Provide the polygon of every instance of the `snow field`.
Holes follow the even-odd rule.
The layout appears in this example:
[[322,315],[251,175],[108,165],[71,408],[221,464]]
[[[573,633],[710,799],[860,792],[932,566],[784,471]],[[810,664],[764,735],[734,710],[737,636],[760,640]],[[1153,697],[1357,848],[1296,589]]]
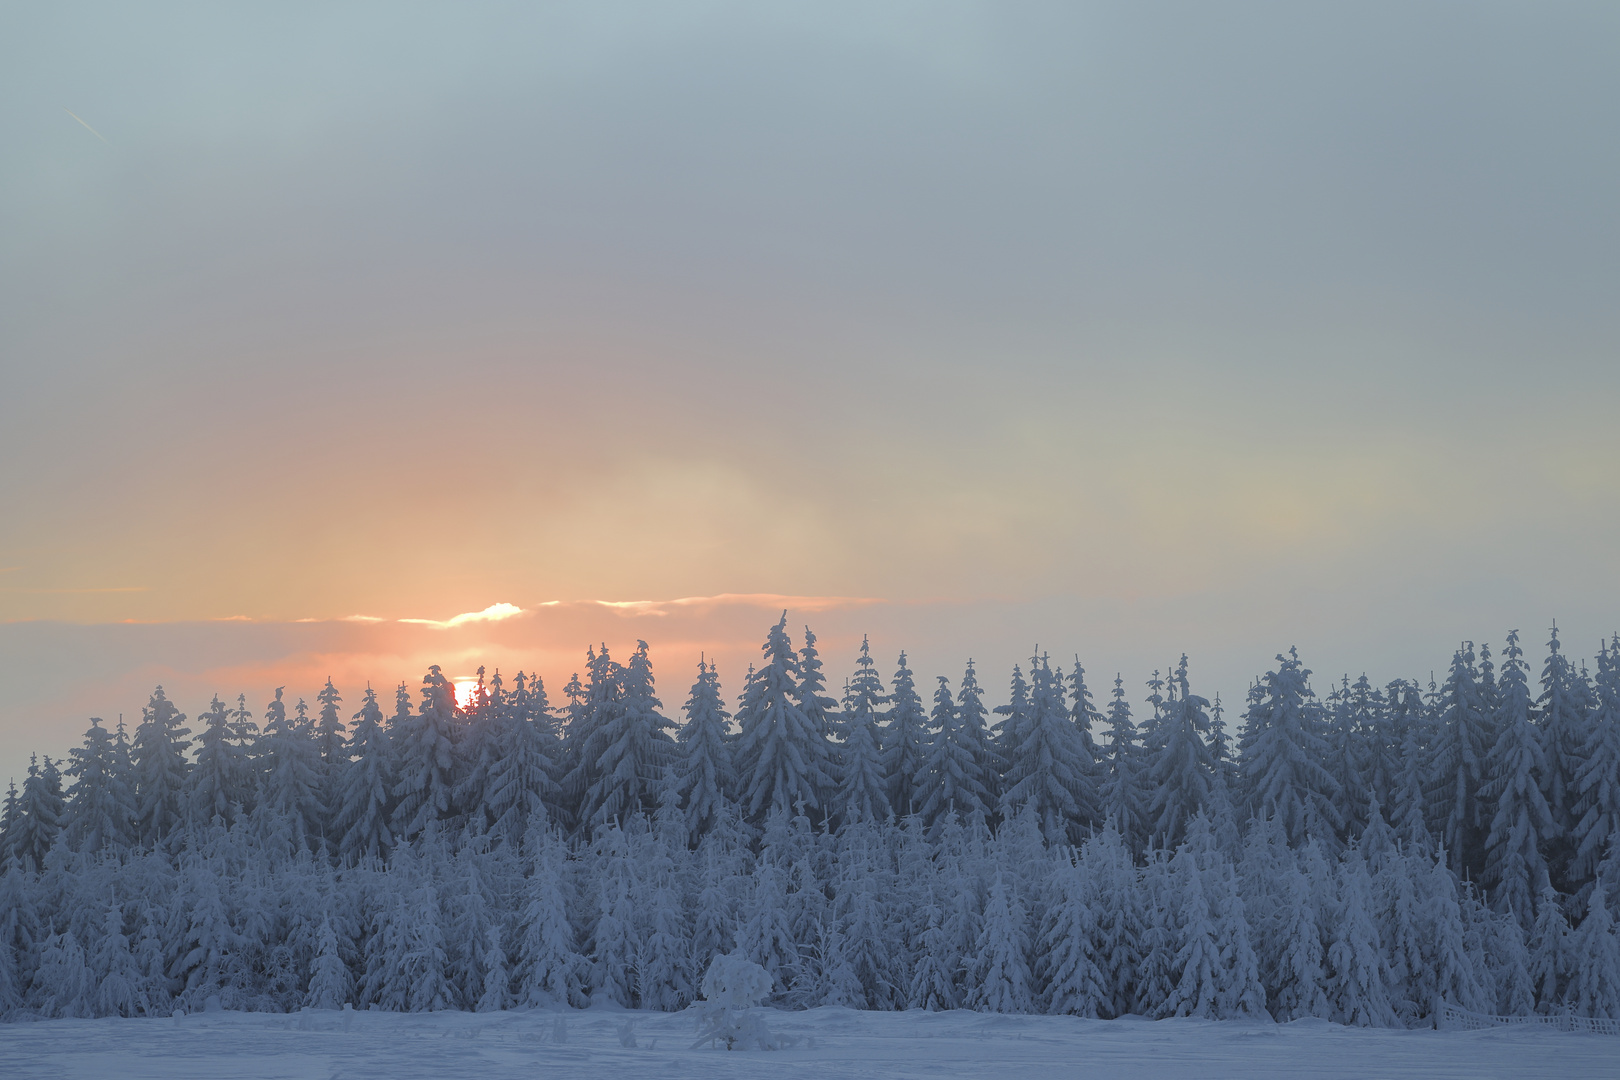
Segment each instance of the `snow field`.
[[306,1011],[290,1015],[220,1012],[169,1019],[61,1020],[0,1025],[0,1074],[19,1080],[320,1080],[565,1077],[574,1080],[618,1078],[818,1078],[965,1078],[1155,1078],[1421,1078],[1425,1080],[1501,1078],[1612,1078],[1620,1072],[1620,1039],[1525,1028],[1437,1032],[1349,1028],[1318,1020],[1254,1024],[1186,1019],[1091,1021],[1071,1017],[911,1011],[881,1014],[826,1007],[799,1012],[759,1009],[772,1031],[799,1041],[778,1052],[693,1050],[693,1014],[598,1009],[481,1014]]

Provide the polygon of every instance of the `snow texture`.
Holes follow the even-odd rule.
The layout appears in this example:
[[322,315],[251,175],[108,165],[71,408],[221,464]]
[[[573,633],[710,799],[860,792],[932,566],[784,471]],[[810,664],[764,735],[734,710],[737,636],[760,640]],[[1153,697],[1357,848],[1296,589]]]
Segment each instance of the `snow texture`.
[[574,1080],[616,1080],[655,1076],[666,1080],[912,1078],[1064,1078],[1083,1076],[1164,1080],[1375,1077],[1420,1080],[1558,1077],[1571,1080],[1614,1076],[1616,1038],[1520,1027],[1446,1032],[1350,1029],[1314,1019],[1285,1023],[1220,1023],[1196,1019],[1095,1021],[1066,1016],[1009,1016],[956,1012],[869,1013],[829,1006],[795,1013],[761,1009],[771,1030],[796,1044],[773,1052],[692,1048],[692,1014],[644,1013],[602,1007],[590,1011],[409,1014],[313,1010],[287,1015],[204,1012],[171,1019],[62,1020],[0,1026],[0,1056],[6,1075],[41,1080],[305,1080],[427,1080],[456,1075],[493,1079],[564,1075]]

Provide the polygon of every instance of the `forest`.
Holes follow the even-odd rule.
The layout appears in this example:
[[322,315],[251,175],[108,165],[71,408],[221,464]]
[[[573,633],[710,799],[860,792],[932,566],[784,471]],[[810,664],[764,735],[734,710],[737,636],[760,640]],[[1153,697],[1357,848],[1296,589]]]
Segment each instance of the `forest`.
[[349,705],[330,679],[310,702],[214,700],[190,719],[157,687],[132,731],[95,719],[66,758],[36,757],[0,817],[0,1017],[164,1016],[208,1007],[283,1013],[309,1007],[420,1011],[616,1005],[667,1012],[688,1007],[712,958],[736,952],[766,969],[779,1008],[956,1009],[1100,1017],[1321,1018],[1356,1026],[1432,1026],[1443,1003],[1485,1014],[1620,1017],[1620,635],[1601,645],[1591,668],[1568,657],[1554,629],[1537,675],[1513,631],[1498,653],[1466,641],[1428,684],[1342,676],[1318,689],[1293,649],[1253,683],[1229,734],[1226,706],[1195,693],[1186,656],[1133,697],[1117,675],[1099,703],[1082,666],[1038,654],[1012,671],[1003,704],[990,706],[971,660],[958,681],[919,686],[903,652],[886,680],[865,641],[837,697],[809,628],[796,646],[785,615],[768,633],[731,712],[714,664],[700,661],[677,723],[660,702],[645,641],[622,664],[600,645],[553,702],[538,675],[485,673],[465,702],[439,667],[389,696],[368,687]]

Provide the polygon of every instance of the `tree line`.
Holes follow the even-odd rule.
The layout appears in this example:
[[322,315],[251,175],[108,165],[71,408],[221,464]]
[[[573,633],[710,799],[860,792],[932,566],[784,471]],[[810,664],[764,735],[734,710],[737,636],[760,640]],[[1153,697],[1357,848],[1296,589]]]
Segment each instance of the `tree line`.
[[436,666],[414,695],[401,683],[389,714],[369,687],[347,724],[330,679],[310,707],[274,696],[258,723],[244,700],[209,703],[195,735],[159,687],[131,736],[95,721],[65,762],[37,761],[0,819],[0,1011],[51,1015],[132,1014],[195,1006],[211,993],[247,1009],[348,1001],[388,1008],[471,1008],[609,999],[650,1008],[682,1008],[711,956],[740,948],[774,975],[779,1004],[1058,1010],[1087,1015],[1317,1015],[1358,1023],[1425,1023],[1443,999],[1484,1011],[1566,1010],[1620,1016],[1620,955],[1607,898],[1620,895],[1620,637],[1601,646],[1593,673],[1565,658],[1555,630],[1537,681],[1511,633],[1496,665],[1488,647],[1463,643],[1441,682],[1340,680],[1321,696],[1292,650],[1250,688],[1236,739],[1228,738],[1222,706],[1192,692],[1186,659],[1149,681],[1139,724],[1120,678],[1099,710],[1078,659],[1066,671],[1043,654],[1013,669],[1006,704],[988,708],[971,661],[956,687],[940,676],[927,705],[903,654],[886,686],[864,641],[839,700],[831,696],[812,632],[795,649],[784,617],[769,633],[731,716],[714,665],[701,661],[678,726],[663,714],[644,641],[623,665],[594,648],[554,710],[539,677],[483,675],[465,707]]

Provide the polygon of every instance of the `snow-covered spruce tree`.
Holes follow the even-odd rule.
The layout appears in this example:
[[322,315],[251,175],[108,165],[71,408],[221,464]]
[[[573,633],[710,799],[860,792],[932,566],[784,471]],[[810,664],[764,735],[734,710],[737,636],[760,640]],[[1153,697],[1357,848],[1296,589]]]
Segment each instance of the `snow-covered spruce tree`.
[[1086,682],[1084,670],[1076,654],[1074,665],[1067,678],[1070,705],[1069,716],[1080,737],[1086,769],[1081,779],[1078,800],[1085,807],[1088,822],[1099,826],[1102,820],[1101,805],[1101,785],[1106,774],[1094,733],[1102,724],[1102,717],[1095,706],[1091,692]]
[[1329,875],[1308,872],[1308,861],[1296,855],[1293,868],[1278,883],[1278,920],[1272,925],[1283,946],[1271,978],[1272,1010],[1279,1021],[1312,1017],[1329,1018],[1333,1012],[1326,993],[1327,975],[1323,930],[1333,922],[1335,900]]
[[504,698],[496,714],[496,727],[493,737],[494,754],[487,771],[485,806],[494,834],[519,843],[530,822],[549,820],[550,808],[560,800],[561,790],[554,777],[558,745],[550,724],[550,709],[543,681],[538,674],[531,678],[519,671],[510,696]]
[[125,921],[122,907],[115,901],[107,905],[102,922],[102,933],[90,949],[88,961],[92,982],[96,989],[91,1003],[93,1016],[133,1017],[140,1015],[142,1008],[142,976],[124,930]]
[[1620,635],[1615,635],[1613,641],[1602,648],[1598,660],[1595,690],[1597,704],[1589,720],[1581,764],[1574,777],[1578,793],[1574,808],[1575,823],[1572,840],[1575,851],[1569,872],[1575,880],[1583,881],[1591,876],[1605,852],[1620,849]]
[[1187,675],[1187,660],[1183,655],[1174,678],[1168,683],[1172,694],[1163,706],[1160,727],[1162,738],[1146,777],[1151,794],[1148,811],[1152,835],[1167,848],[1178,844],[1191,817],[1208,806],[1214,763],[1205,736],[1209,729],[1208,700],[1190,693]]
[[834,803],[837,818],[843,822],[884,820],[890,815],[889,790],[885,780],[879,725],[881,705],[888,700],[870,652],[869,642],[864,636],[855,672],[846,684],[838,731],[842,741],[837,748],[838,788]]
[[1426,866],[1415,878],[1420,899],[1418,939],[1423,948],[1422,976],[1415,980],[1416,1000],[1427,1005],[1426,1011],[1431,1022],[1437,1021],[1440,1002],[1446,1002],[1476,1011],[1489,1008],[1491,995],[1487,992],[1479,957],[1471,947],[1458,898],[1460,889],[1458,878],[1449,867],[1443,848]]
[[1094,763],[1080,729],[1073,723],[1064,699],[1061,670],[1053,671],[1046,656],[1031,658],[1029,700],[1026,714],[1018,728],[1016,740],[1009,743],[1000,810],[1007,818],[1025,809],[1035,816],[1045,837],[1054,844],[1078,841],[1082,828],[1096,818],[1095,790],[1090,781]]
[[570,694],[569,717],[563,745],[563,795],[571,810],[579,834],[587,838],[598,817],[599,804],[592,802],[592,793],[602,794],[600,760],[609,747],[605,732],[614,726],[623,694],[623,668],[613,661],[605,642],[599,650],[587,650],[587,682],[582,691]]
[[1554,832],[1549,843],[1549,865],[1555,884],[1563,884],[1575,853],[1573,840],[1577,821],[1574,808],[1579,798],[1577,778],[1587,737],[1587,722],[1584,681],[1563,654],[1556,625],[1552,629],[1541,679],[1542,692],[1537,701],[1536,719],[1541,732],[1544,763],[1541,779],[1552,820]]
[[1309,674],[1292,649],[1287,656],[1278,655],[1279,668],[1264,675],[1246,716],[1241,744],[1240,769],[1247,805],[1253,815],[1278,818],[1289,844],[1299,844],[1309,835],[1331,843],[1344,820],[1338,804],[1344,795],[1326,765],[1331,749],[1323,734],[1320,713],[1308,685]]
[[419,711],[397,718],[392,730],[394,763],[397,779],[392,795],[396,799],[389,826],[396,838],[410,840],[422,835],[429,825],[449,817],[452,808],[456,707],[453,684],[443,676],[439,665],[431,665],[423,680]]
[[749,681],[736,717],[739,729],[734,746],[742,811],[751,821],[761,821],[772,811],[792,815],[800,805],[809,811],[819,811],[832,788],[830,746],[798,702],[798,659],[785,628],[786,612],[771,630],[762,648],[764,662]]
[[1532,724],[1527,668],[1514,630],[1508,634],[1498,695],[1497,738],[1484,763],[1486,780],[1478,793],[1488,806],[1495,807],[1485,845],[1484,875],[1496,911],[1513,912],[1526,930],[1534,924],[1534,903],[1550,882],[1539,844],[1552,830],[1551,816],[1539,784],[1545,761],[1538,730]]
[[338,707],[342,697],[329,676],[324,686],[316,696],[321,708],[314,725],[314,739],[323,765],[328,772],[335,771],[339,765],[345,764],[348,745],[345,729]]
[[905,974],[892,899],[893,877],[889,870],[885,840],[891,830],[865,820],[846,827],[842,832],[834,892],[834,914],[853,975],[861,990],[864,1009],[885,1010],[898,1007],[904,1002]]
[[1057,868],[1049,883],[1054,892],[1047,904],[1045,918],[1040,932],[1036,973],[1043,988],[1043,1004],[1045,1012],[1095,1018],[1108,1012],[1111,1000],[1098,926],[1099,904],[1094,880],[1080,866],[1069,849],[1056,850]]
[[470,833],[486,832],[492,823],[488,809],[488,790],[489,775],[499,754],[497,742],[499,731],[508,714],[508,705],[503,681],[498,671],[486,683],[486,668],[480,665],[476,672],[477,682],[471,690],[456,727],[455,746],[455,782],[452,796],[456,819]]
[[1141,937],[1141,892],[1138,886],[1138,872],[1131,854],[1111,819],[1101,831],[1086,841],[1080,853],[1081,864],[1096,893],[1095,909],[1098,961],[1105,995],[1100,1005],[1100,1015],[1109,1018],[1121,1016],[1130,1011]]
[[1326,994],[1335,1020],[1349,1026],[1372,1027],[1394,1027],[1398,1023],[1388,995],[1392,978],[1387,959],[1383,953],[1374,914],[1373,888],[1366,864],[1358,851],[1347,851],[1338,868],[1339,903],[1327,956]]
[[988,720],[991,711],[983,704],[983,691],[977,681],[974,660],[968,659],[957,696],[957,716],[963,735],[975,749],[975,759],[978,763],[979,777],[988,797],[984,809],[984,816],[988,819],[999,799],[1001,776],[1005,764],[1000,757]]
[[1147,795],[1141,779],[1145,763],[1121,677],[1117,674],[1108,711],[1108,729],[1103,750],[1106,769],[1099,791],[1099,812],[1105,821],[1112,821],[1119,835],[1133,851],[1139,849],[1147,834]]
[[117,766],[112,735],[102,727],[100,718],[92,718],[82,747],[70,750],[66,774],[75,779],[68,792],[64,824],[66,842],[72,850],[91,853],[127,848],[131,842],[136,809],[133,793]]
[[695,844],[716,825],[728,806],[735,800],[737,784],[728,724],[731,715],[724,708],[718,676],[714,665],[700,658],[697,676],[683,709],[686,719],[679,732],[672,767],[672,785],[683,807],[689,843]]
[[[1221,960],[1214,914],[1211,910],[1203,879],[1203,873],[1189,843],[1179,847],[1169,866],[1175,904],[1173,918],[1176,929],[1176,948],[1170,975],[1173,984],[1169,993],[1154,1014],[1161,1017],[1188,1016],[1214,1020],[1218,1014],[1221,984]],[[1207,833],[1207,820],[1201,816],[1194,819],[1188,833],[1200,828]]]
[[1569,952],[1572,959],[1565,995],[1565,1003],[1576,1015],[1599,1018],[1620,1019],[1620,937],[1616,933],[1612,916],[1608,908],[1602,882],[1597,880],[1588,894],[1585,917],[1570,937]]
[[635,1007],[634,963],[640,949],[638,926],[633,900],[636,889],[636,870],[624,832],[615,820],[597,829],[592,849],[599,870],[595,900],[595,918],[590,937],[590,995],[593,1003],[610,1002],[626,1008]]
[[1490,719],[1486,713],[1479,686],[1472,643],[1466,642],[1453,656],[1452,664],[1442,688],[1429,758],[1429,774],[1425,784],[1429,808],[1428,816],[1437,831],[1436,838],[1450,853],[1453,869],[1477,875],[1482,866],[1485,831],[1477,792],[1483,780]]
[[305,1002],[310,1008],[336,1010],[348,1003],[353,995],[353,978],[342,956],[337,933],[330,915],[323,914],[320,920],[315,955],[311,965],[310,978]]
[[1328,748],[1328,758],[1324,763],[1340,794],[1341,827],[1345,835],[1357,835],[1365,825],[1369,790],[1369,784],[1363,770],[1368,755],[1363,739],[1364,729],[1357,716],[1355,695],[1345,674],[1326,702],[1324,738]]
[[693,1000],[695,980],[690,961],[692,930],[686,902],[690,881],[687,825],[672,790],[667,788],[652,831],[640,838],[637,856],[641,866],[634,906],[641,921],[639,936],[642,944],[636,960],[636,984],[642,1008],[663,1011],[679,1011]]
[[[826,677],[813,632],[807,624],[804,629],[804,645],[800,650],[798,690],[795,700],[812,727],[820,736],[817,744],[824,756],[824,766],[831,784],[836,784],[838,779],[838,763],[836,750],[832,742],[840,724],[836,712],[839,703],[826,693]],[[824,804],[816,818],[824,823],[830,808]]]
[[1002,871],[998,870],[993,878],[985,904],[981,930],[975,945],[968,977],[967,1007],[984,1012],[1025,1013],[1034,1011],[1035,1004],[1028,958],[1029,948],[1028,917],[1014,890],[1009,886]]
[[755,869],[752,879],[753,891],[747,907],[747,915],[737,933],[737,953],[766,970],[772,980],[772,996],[778,1000],[787,994],[794,981],[800,961],[798,945],[793,936],[786,905],[787,876],[783,869],[768,861],[762,861]]
[[656,808],[675,744],[669,732],[675,725],[660,713],[646,641],[640,641],[628,664],[619,673],[619,699],[594,728],[592,741],[584,750],[588,754],[600,746],[600,751],[588,765],[594,778],[586,791],[580,811],[581,825],[592,828],[639,813],[651,814]]
[[924,762],[928,735],[927,715],[908,666],[906,654],[902,651],[898,660],[880,739],[883,771],[888,787],[889,806],[898,817],[916,812],[921,807],[915,792],[915,779]]
[[282,816],[291,832],[291,841],[298,846],[314,846],[320,842],[324,833],[325,809],[321,800],[323,777],[318,749],[308,726],[288,717],[282,697],[283,688],[277,687],[273,701],[266,706],[263,733],[255,745],[260,776],[260,805]]
[[947,677],[939,676],[930,720],[932,729],[924,763],[915,784],[922,819],[931,825],[947,814],[988,813],[992,807],[989,793],[983,781],[982,760],[987,748],[982,725],[982,706],[979,726],[976,732],[968,728],[955,701]]
[[233,713],[215,694],[208,710],[197,717],[203,726],[197,740],[197,757],[187,777],[186,801],[188,805],[188,820],[196,827],[204,827],[216,818],[228,828],[242,810],[241,802],[245,792],[251,789],[247,746],[240,740]]
[[163,843],[184,820],[183,790],[188,766],[186,751],[190,745],[186,737],[191,731],[182,726],[186,718],[166,697],[162,687],[158,685],[144,710],[142,722],[137,726],[130,749],[131,771],[135,790],[137,839],[148,847]]
[[[366,972],[359,995],[386,1011],[409,1012],[438,1011],[453,1007],[454,995],[446,975],[447,960],[440,907],[432,880],[409,845],[396,847],[390,862],[385,891],[374,901],[373,928],[365,946]],[[427,824],[422,839],[423,847],[440,844],[437,821]]]
[[1544,892],[1537,910],[1536,922],[1529,937],[1531,982],[1539,1013],[1550,1014],[1561,1011],[1564,991],[1575,959],[1570,950],[1570,928],[1560,898],[1550,885]]
[[393,834],[389,824],[392,800],[391,792],[396,783],[392,747],[375,691],[368,684],[360,709],[352,718],[354,722],[346,755],[350,762],[339,772],[333,819],[333,833],[340,858],[352,865],[363,859],[385,858],[393,845]]
[[36,755],[31,755],[23,790],[8,834],[11,852],[26,865],[42,870],[45,865],[45,857],[60,836],[65,810],[60,775],[53,761],[47,756],[42,767]]
[[1015,664],[1010,678],[1008,703],[993,708],[994,714],[1002,718],[991,726],[998,773],[995,779],[995,793],[998,808],[1005,791],[1005,774],[1010,765],[1014,748],[1020,741],[1030,712],[1030,687],[1020,665]]
[[537,819],[525,832],[524,847],[530,869],[517,902],[521,903],[518,958],[514,974],[518,1002],[532,1006],[581,1006],[585,1005],[584,978],[588,964],[576,949],[576,936],[568,918],[565,868],[566,852],[560,837]]
[[1428,730],[1417,683],[1410,681],[1390,684],[1390,702],[1393,731],[1399,741],[1399,768],[1391,795],[1391,824],[1400,840],[1409,848],[1428,850],[1432,845],[1432,835],[1427,825],[1427,800],[1425,789],[1429,751],[1427,740]]
[[1388,701],[1383,690],[1373,685],[1364,673],[1350,687],[1350,710],[1361,755],[1359,766],[1364,788],[1359,797],[1358,812],[1363,823],[1369,821],[1368,803],[1375,797],[1381,806],[1388,807],[1399,766],[1399,747],[1394,732]]

